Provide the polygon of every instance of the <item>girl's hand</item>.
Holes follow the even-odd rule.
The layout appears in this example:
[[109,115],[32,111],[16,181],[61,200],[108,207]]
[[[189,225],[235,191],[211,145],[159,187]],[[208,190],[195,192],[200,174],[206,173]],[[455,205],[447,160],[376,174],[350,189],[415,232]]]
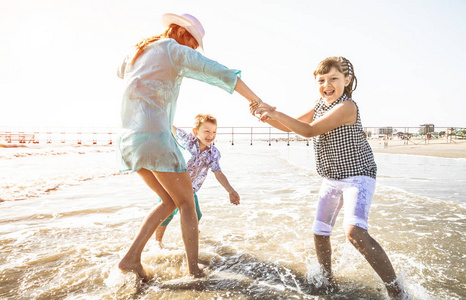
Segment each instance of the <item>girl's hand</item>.
[[274,107],[270,108],[272,109],[260,108],[256,109],[255,113],[258,117],[260,121],[264,122],[268,120],[273,120],[276,113],[276,108]]

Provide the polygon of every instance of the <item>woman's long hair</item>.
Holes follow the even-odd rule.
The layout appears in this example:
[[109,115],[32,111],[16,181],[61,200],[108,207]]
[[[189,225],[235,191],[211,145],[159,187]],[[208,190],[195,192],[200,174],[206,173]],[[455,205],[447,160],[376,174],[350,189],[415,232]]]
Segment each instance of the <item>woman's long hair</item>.
[[[175,39],[178,43],[183,45],[184,40],[194,39],[190,33],[186,30],[180,31],[181,26],[174,24],[170,24],[168,28],[165,31],[165,32],[159,35],[150,37],[145,39],[141,41],[135,45],[136,51],[131,61],[130,65],[134,65],[133,64],[137,58],[143,51],[146,46],[154,42],[164,38],[170,38]],[[199,46],[198,44],[196,48]]]

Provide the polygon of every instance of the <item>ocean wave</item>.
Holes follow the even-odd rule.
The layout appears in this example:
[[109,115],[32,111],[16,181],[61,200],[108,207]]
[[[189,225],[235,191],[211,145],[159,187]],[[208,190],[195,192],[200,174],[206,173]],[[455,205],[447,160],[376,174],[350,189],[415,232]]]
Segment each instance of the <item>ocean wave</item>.
[[112,172],[111,173],[101,174],[97,174],[89,176],[80,176],[70,177],[54,178],[40,179],[13,184],[9,183],[4,184],[0,184],[0,202],[24,200],[30,198],[40,197],[41,196],[62,189],[66,187],[78,185],[85,181],[114,176],[124,175],[128,173]]
[[46,194],[59,190],[67,186],[77,185],[82,182],[99,178],[118,175],[114,153],[114,147],[102,146],[84,146],[57,145],[53,146],[34,146],[2,149],[0,157],[0,169],[2,169],[0,176],[0,202],[22,200],[33,197],[37,197]]
[[0,148],[4,148],[0,153],[0,159],[14,159],[26,157],[45,156],[52,156],[71,154],[105,153],[114,152],[114,146],[108,145],[109,146],[98,145],[100,146],[86,145],[78,145],[74,146],[70,145],[56,146],[58,145],[50,146],[22,145],[18,145],[0,144]]

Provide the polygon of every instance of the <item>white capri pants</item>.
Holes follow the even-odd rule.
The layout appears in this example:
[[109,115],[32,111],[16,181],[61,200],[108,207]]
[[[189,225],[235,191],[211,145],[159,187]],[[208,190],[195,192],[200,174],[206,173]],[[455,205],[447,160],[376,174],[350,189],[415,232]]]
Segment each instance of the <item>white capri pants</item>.
[[339,210],[344,206],[344,220],[343,225],[345,228],[349,225],[353,225],[368,230],[368,224],[367,222],[370,208],[375,189],[376,181],[374,178],[366,176],[356,176],[338,180],[324,178],[319,194],[316,217],[313,226],[313,231],[315,235],[331,236]]

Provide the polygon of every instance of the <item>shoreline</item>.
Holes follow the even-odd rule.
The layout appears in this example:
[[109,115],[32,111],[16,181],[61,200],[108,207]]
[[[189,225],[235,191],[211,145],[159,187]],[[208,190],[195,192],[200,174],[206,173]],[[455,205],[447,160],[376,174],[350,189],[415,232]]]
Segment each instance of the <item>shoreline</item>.
[[[374,153],[400,154],[415,155],[430,156],[446,158],[466,158],[466,140],[453,140],[447,143],[447,141],[443,139],[437,140],[429,140],[426,144],[425,140],[410,140],[407,145],[405,140],[392,140],[372,139],[368,141]],[[95,145],[91,144],[83,144],[79,145],[73,144],[22,144],[12,143],[12,144],[0,142],[0,148],[7,149],[38,149],[48,147],[69,147],[78,148],[80,147],[91,148],[95,146],[100,146],[114,147],[114,145],[104,144],[99,144]],[[296,141],[289,144],[297,143]]]
[[409,141],[409,143],[405,144],[406,141],[400,140],[378,140],[368,140],[371,147],[374,153],[402,154],[413,155],[418,155],[439,157],[446,158],[466,158],[466,140],[454,140],[448,143],[446,140],[430,140],[426,143],[422,140]]

